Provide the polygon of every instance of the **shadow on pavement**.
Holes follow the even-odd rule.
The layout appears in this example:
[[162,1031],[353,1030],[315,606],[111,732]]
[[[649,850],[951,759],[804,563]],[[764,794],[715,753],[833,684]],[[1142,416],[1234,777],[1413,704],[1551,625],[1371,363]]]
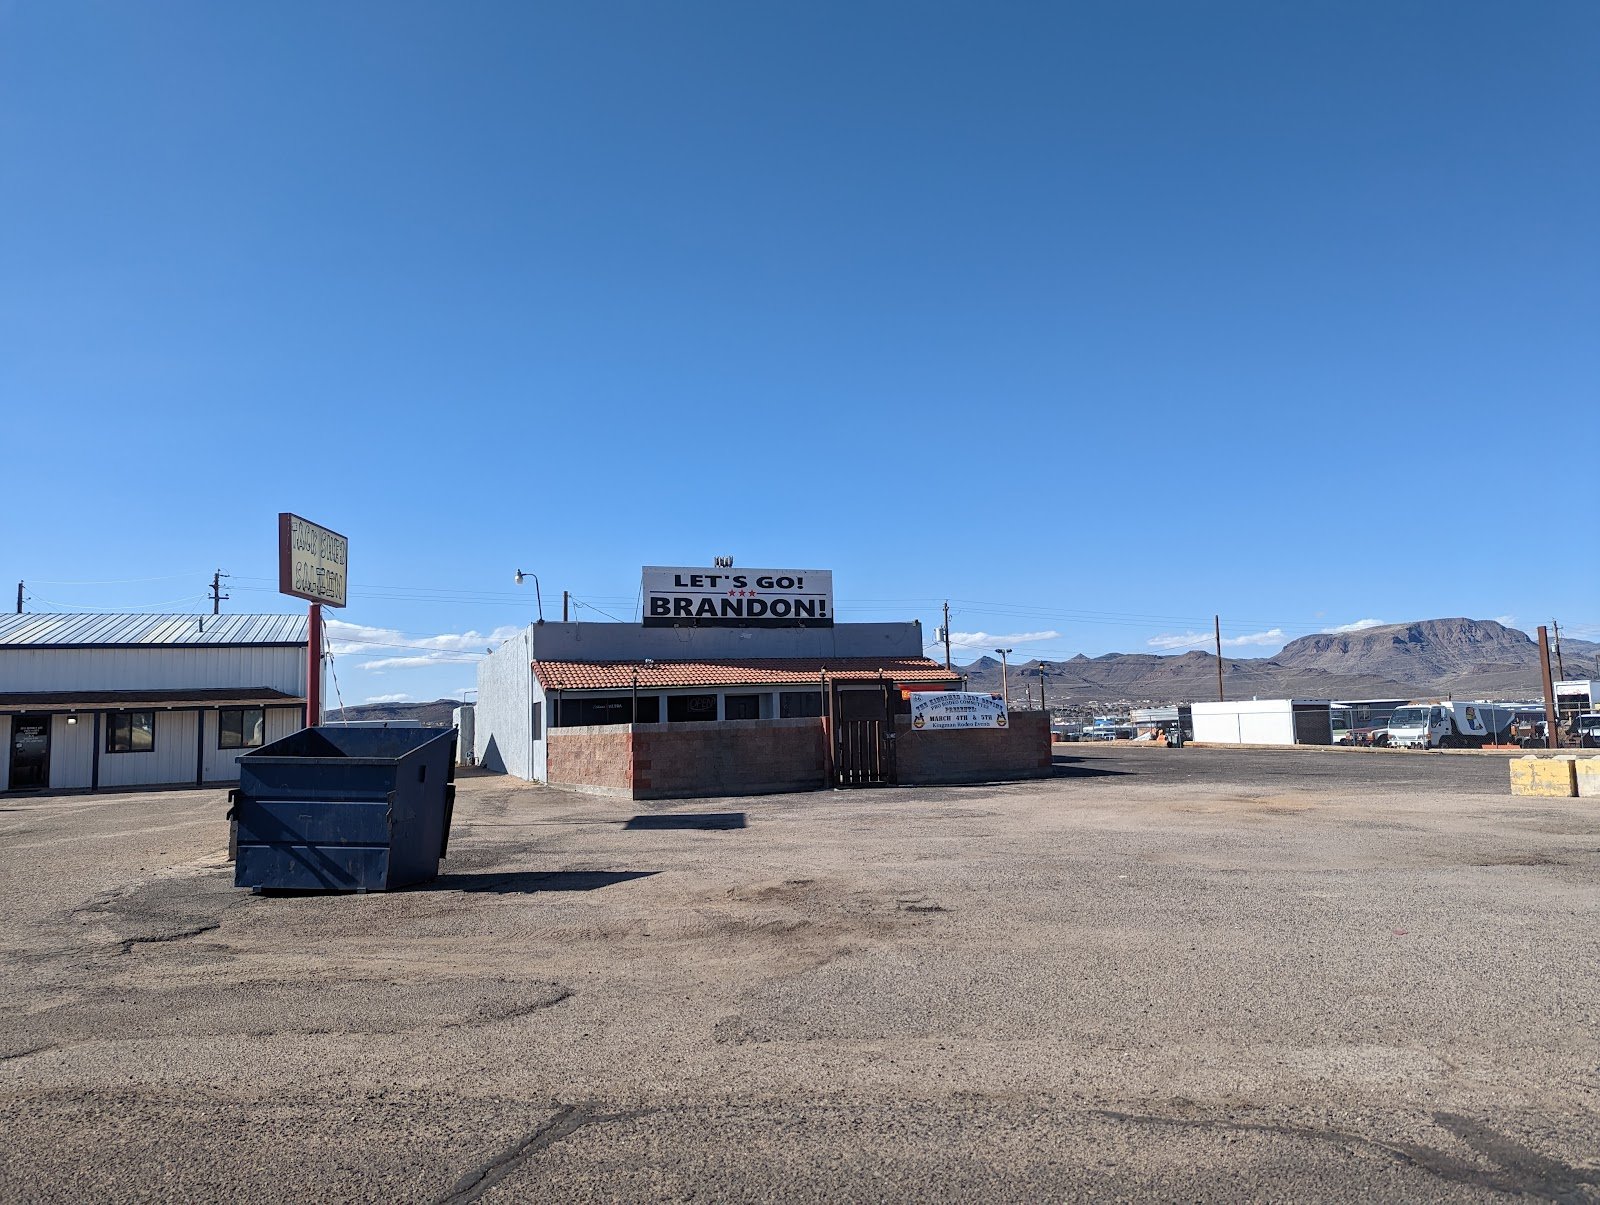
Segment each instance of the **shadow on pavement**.
[[1087,759],[1066,755],[1052,755],[1052,777],[1080,778],[1084,777],[1125,776],[1136,773],[1135,771],[1104,768],[1098,765],[1082,764]]
[[713,813],[663,814],[643,814],[634,816],[624,824],[624,830],[722,830],[741,829],[746,827],[746,812],[718,812]]
[[656,871],[573,871],[530,872],[442,874],[428,883],[419,885],[418,890],[505,894],[520,893],[591,891],[625,882],[655,875]]

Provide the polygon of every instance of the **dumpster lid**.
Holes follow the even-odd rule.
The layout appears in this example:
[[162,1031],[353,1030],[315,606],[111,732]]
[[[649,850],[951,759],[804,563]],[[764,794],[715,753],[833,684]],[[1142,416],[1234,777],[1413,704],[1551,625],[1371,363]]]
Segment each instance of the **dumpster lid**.
[[311,758],[374,761],[396,760],[435,741],[455,739],[455,728],[359,728],[325,725],[301,730],[246,754],[240,759],[256,761],[274,758],[303,759]]

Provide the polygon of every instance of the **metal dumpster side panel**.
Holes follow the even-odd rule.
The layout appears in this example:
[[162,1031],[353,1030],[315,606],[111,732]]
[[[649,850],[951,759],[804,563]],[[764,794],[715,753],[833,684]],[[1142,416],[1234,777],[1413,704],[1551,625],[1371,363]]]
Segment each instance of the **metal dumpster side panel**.
[[382,846],[324,846],[281,844],[240,845],[234,884],[241,887],[296,890],[380,891],[389,884],[389,850]]
[[342,845],[389,845],[391,841],[391,811],[388,801],[334,803],[312,800],[261,800],[244,797],[236,809],[239,843],[244,844]]
[[436,877],[444,839],[445,812],[444,799],[450,779],[454,749],[453,731],[449,740],[434,740],[409,753],[402,761],[395,778],[396,839],[391,846],[390,886],[402,886]]
[[302,759],[270,758],[254,761],[240,758],[240,791],[253,799],[346,800],[382,800],[394,789],[399,767],[393,761],[374,762],[345,759]]

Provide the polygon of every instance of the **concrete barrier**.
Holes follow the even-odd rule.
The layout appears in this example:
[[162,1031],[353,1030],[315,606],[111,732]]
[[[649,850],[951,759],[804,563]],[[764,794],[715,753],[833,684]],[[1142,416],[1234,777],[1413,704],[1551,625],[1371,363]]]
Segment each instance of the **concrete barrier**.
[[1511,793],[1517,796],[1527,796],[1569,798],[1578,795],[1575,758],[1542,758],[1529,755],[1509,761]]
[[1600,799],[1600,757],[1585,757],[1574,761],[1577,793],[1580,797]]

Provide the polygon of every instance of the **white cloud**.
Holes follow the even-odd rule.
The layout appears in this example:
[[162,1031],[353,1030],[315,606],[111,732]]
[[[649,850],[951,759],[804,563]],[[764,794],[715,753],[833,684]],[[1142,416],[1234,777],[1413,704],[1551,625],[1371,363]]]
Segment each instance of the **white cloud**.
[[381,672],[387,669],[408,669],[450,664],[470,663],[475,659],[464,653],[441,653],[390,657],[380,657],[356,662],[356,668],[371,672]]
[[1147,645],[1155,648],[1169,650],[1193,647],[1213,641],[1213,634],[1206,634],[1189,632],[1178,634],[1161,634],[1147,640]]
[[1517,618],[1515,615],[1503,615],[1494,617],[1495,621],[1507,627],[1516,627]]
[[[1214,633],[1201,633],[1187,632],[1179,634],[1161,634],[1147,640],[1147,646],[1165,650],[1192,648],[1214,643]],[[1223,638],[1221,642],[1224,647],[1280,646],[1288,640],[1283,630],[1278,627],[1269,630],[1245,635]]]
[[1280,646],[1287,642],[1287,636],[1281,628],[1274,628],[1266,631],[1235,637],[1224,637],[1222,642],[1225,647],[1264,646]]
[[1327,630],[1331,634],[1343,634],[1357,632],[1375,627],[1385,626],[1385,621],[1379,619],[1367,618],[1348,624],[1332,627]]
[[411,696],[404,693],[375,695],[367,697],[363,702],[369,704],[405,702],[410,701]]
[[[520,631],[518,626],[501,626],[486,634],[474,631],[423,636],[411,636],[394,629],[348,623],[330,618],[325,624],[330,647],[335,656],[348,656],[355,660],[357,668],[373,671],[445,664],[473,663],[487,651]],[[406,650],[405,655],[391,656],[377,655],[383,650]]]
[[982,632],[950,632],[950,642],[953,650],[958,649],[991,652],[996,648],[1060,639],[1062,633],[1052,630],[1047,631],[998,634]]

